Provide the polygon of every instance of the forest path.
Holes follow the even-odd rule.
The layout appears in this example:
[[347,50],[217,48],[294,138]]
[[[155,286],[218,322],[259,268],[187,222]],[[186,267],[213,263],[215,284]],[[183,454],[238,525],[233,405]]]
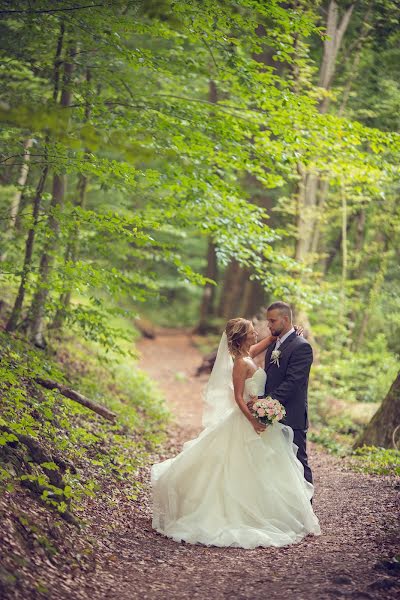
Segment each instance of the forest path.
[[[281,548],[246,550],[234,548],[213,548],[176,543],[152,531],[148,481],[150,468],[143,469],[144,490],[138,502],[122,501],[117,507],[100,516],[93,533],[100,539],[95,571],[87,576],[85,589],[80,588],[76,597],[126,600],[139,599],[229,599],[279,599],[288,598],[314,600],[345,598],[395,599],[399,591],[395,563],[389,561],[395,553],[396,483],[390,478],[358,474],[345,469],[341,460],[326,454],[310,444],[311,463],[315,477],[316,492],[313,507],[320,520],[322,531],[321,537],[308,537],[297,545]],[[207,377],[197,378],[193,375],[202,357],[187,334],[167,335],[140,342],[141,367],[159,383],[175,416],[168,445],[163,456],[155,457],[157,461],[177,453],[183,442],[199,430],[201,411],[201,391]]]

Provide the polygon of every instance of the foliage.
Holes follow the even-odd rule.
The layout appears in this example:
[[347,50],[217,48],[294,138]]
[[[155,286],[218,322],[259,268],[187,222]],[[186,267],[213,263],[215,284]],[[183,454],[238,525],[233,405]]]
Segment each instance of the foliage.
[[316,402],[324,404],[328,398],[333,396],[339,400],[343,399],[347,402],[376,402],[381,400],[386,394],[398,370],[398,359],[388,348],[388,342],[384,335],[380,334],[374,339],[367,342],[362,350],[355,349],[353,350],[345,346],[328,349],[321,348],[320,362],[313,367],[313,383],[311,393]]
[[313,431],[308,435],[309,440],[322,446],[332,453],[341,456],[345,456],[348,451],[345,446],[336,439],[335,438],[336,433],[333,428],[325,427],[318,431],[319,432]]
[[[6,85],[3,117],[9,128],[2,141],[8,145],[4,160],[15,170],[21,164],[20,143],[14,133],[18,129],[21,136],[34,136],[35,144],[30,166],[48,164],[55,173],[66,174],[75,189],[78,174],[90,179],[86,209],[80,206],[75,192],[55,208],[43,197],[43,209],[48,218],[41,219],[36,227],[36,239],[48,240],[50,217],[56,218],[61,248],[75,230],[79,229],[81,261],[68,261],[68,254],[56,256],[56,266],[47,282],[35,281],[35,269],[31,269],[31,287],[46,286],[51,293],[45,310],[50,321],[57,309],[57,300],[67,288],[85,292],[92,305],[104,301],[104,291],[111,301],[124,295],[135,302],[142,301],[158,287],[150,268],[150,262],[167,262],[188,281],[204,284],[204,279],[182,262],[169,233],[171,228],[196,227],[201,234],[211,233],[219,240],[224,257],[236,253],[247,263],[257,262],[260,271],[262,255],[252,258],[250,249],[264,248],[264,253],[271,254],[271,232],[262,221],[262,211],[247,202],[235,176],[245,168],[260,171],[250,159],[256,148],[245,143],[258,129],[259,118],[241,119],[238,109],[246,111],[251,85],[273,85],[275,76],[262,74],[247,52],[259,45],[244,33],[252,29],[257,18],[268,18],[275,24],[271,40],[289,60],[291,52],[282,32],[290,26],[291,16],[274,4],[267,8],[262,3],[251,2],[236,14],[232,7],[208,3],[201,8],[189,2],[183,6],[171,3],[168,19],[149,18],[145,3],[123,16],[124,5],[117,3],[97,9],[62,14],[22,12],[5,20],[3,32],[10,60],[4,65]],[[57,97],[59,71],[53,55],[61,38],[62,52],[73,63],[74,73],[69,83],[75,101],[68,113],[51,100]],[[226,61],[224,70],[220,73],[222,93],[232,95],[232,107],[223,104],[209,120],[210,104],[202,98],[207,89],[211,59]],[[70,310],[66,316],[70,324],[82,326],[85,334],[101,336],[104,319],[95,306],[90,309]],[[23,241],[30,223],[29,213],[4,266],[5,273],[17,274],[11,265],[20,262]],[[306,32],[313,25],[299,18],[292,26]],[[30,93],[15,94],[19,85],[25,86],[28,73],[31,84]],[[269,185],[276,183],[276,175],[260,174]],[[16,30],[25,50],[23,56],[14,40]],[[192,90],[193,97],[184,95],[188,85]],[[40,63],[40,76],[36,75],[35,63]],[[40,29],[46,32],[46,41],[39,36]],[[217,46],[212,53],[208,46],[213,41]],[[210,139],[218,139],[218,144],[210,144]],[[102,202],[102,189],[108,192]]]
[[[138,486],[135,474],[155,445],[161,443],[167,417],[159,396],[145,376],[130,365],[124,363],[102,366],[89,346],[72,339],[64,346],[57,363],[49,354],[46,358],[42,352],[32,349],[23,341],[1,334],[1,398],[0,445],[11,448],[11,452],[2,453],[1,479],[3,488],[10,490],[19,482],[33,482],[39,486],[42,500],[62,513],[67,511],[78,512],[83,496],[100,492],[105,480],[130,480],[130,497],[136,498]],[[58,393],[42,389],[34,381],[36,377],[65,379],[62,369],[67,372],[71,382],[94,400],[103,402],[118,414],[118,421],[114,424],[107,422],[82,406],[66,399]],[[42,445],[51,460],[37,464],[20,434]],[[31,468],[15,467],[12,449],[20,453],[23,465],[29,464]],[[56,471],[62,475],[59,485],[51,484],[48,471]]]
[[372,446],[365,446],[353,450],[352,446],[354,439],[354,433],[358,430],[350,420],[344,422],[340,420],[320,429],[311,431],[308,436],[309,440],[323,447],[330,453],[344,459],[344,464],[355,471],[378,475],[385,475],[400,476],[400,452],[396,449],[392,449],[380,448]]
[[[163,438],[168,417],[157,390],[134,365],[135,317],[140,314],[159,325],[187,327],[197,324],[200,311],[211,332],[220,330],[225,319],[240,314],[252,316],[270,301],[280,298],[291,302],[312,336],[316,352],[310,395],[313,429],[309,438],[340,457],[353,469],[384,475],[398,472],[398,452],[366,447],[351,454],[353,440],[382,399],[394,377],[400,351],[400,302],[398,251],[400,240],[399,186],[399,6],[391,0],[351,3],[352,14],[326,84],[321,86],[327,21],[331,2],[242,0],[139,0],[131,2],[82,3],[24,0],[15,7],[0,1],[0,67],[2,82],[0,149],[0,272],[2,287],[0,312],[9,333],[0,333],[0,488],[14,524],[28,547],[39,547],[48,563],[60,551],[45,526],[49,515],[31,518],[31,506],[52,510],[66,522],[76,523],[85,503],[99,497],[110,506],[117,505],[120,482],[131,501],[140,487],[136,472]],[[38,376],[65,382],[117,413],[117,423],[107,422],[56,392],[45,390],[34,381]],[[0,573],[0,588],[20,583],[13,556]],[[50,592],[45,578],[33,583],[34,596]],[[217,339],[195,340],[204,351],[212,350]],[[339,22],[350,3],[338,3]],[[88,540],[86,567],[94,548]],[[62,529],[54,518],[55,538]],[[33,504],[26,488],[41,502]],[[211,298],[206,312],[198,307]]]
[[400,454],[399,450],[372,447],[368,446],[364,446],[355,450],[351,458],[351,464],[353,469],[359,471],[380,475],[389,475],[393,474],[399,476],[400,474]]
[[[264,190],[296,185],[299,160],[309,170],[326,173],[334,191],[344,184],[350,195],[373,197],[397,175],[399,136],[330,114],[324,116],[318,111],[319,91],[314,84],[308,45],[313,35],[320,39],[323,33],[316,13],[304,2],[299,9],[253,0],[244,2],[166,2],[160,5],[141,2],[127,8],[122,2],[80,10],[45,12],[50,3],[35,2],[35,9],[7,15],[1,27],[5,44],[3,120],[7,123],[2,137],[8,184],[12,183],[22,164],[21,145],[24,139],[34,139],[29,176],[12,248],[5,233],[7,260],[3,264],[4,274],[13,286],[18,282],[25,238],[32,223],[29,205],[35,193],[35,181],[44,166],[68,179],[68,189],[62,201],[56,204],[48,182],[35,231],[34,255],[25,285],[27,297],[46,289],[43,309],[47,323],[53,321],[61,310],[65,324],[107,343],[107,314],[123,301],[136,305],[166,291],[166,272],[187,285],[204,284],[197,259],[194,271],[179,233],[187,232],[198,237],[211,236],[216,241],[219,261],[223,266],[234,256],[270,294],[284,296],[308,307],[321,302],[307,264],[297,263],[283,240],[290,235],[292,223],[273,230],[263,207],[250,201],[244,175],[253,177]],[[54,235],[57,239],[57,252],[50,251],[55,262],[46,277],[36,266]],[[268,46],[272,52],[272,64],[267,66],[256,58]],[[217,102],[209,98],[210,80],[217,86]],[[292,80],[296,69],[303,84],[295,90]],[[295,40],[301,37],[304,53],[295,52]],[[62,105],[66,84],[70,95],[68,108]],[[283,211],[288,215],[293,211],[294,195]],[[79,194],[83,177],[85,181],[85,199]],[[3,196],[5,212],[12,189]],[[253,35],[258,26],[264,26],[264,35]],[[67,293],[73,292],[72,303],[64,300]],[[83,304],[75,293],[86,296]],[[54,57],[61,46],[60,60]]]
[[[0,111],[4,126],[0,135],[3,172],[0,190],[1,266],[7,328],[45,348],[47,342],[68,346],[65,331],[83,337],[79,385],[117,411],[124,426],[143,428],[150,439],[158,432],[146,430],[139,408],[129,415],[133,399],[122,392],[101,387],[103,366],[82,369],[87,343],[101,343],[97,358],[103,364],[118,352],[134,354],[132,322],[139,311],[160,324],[190,326],[197,320],[198,307],[215,283],[219,284],[206,316],[210,329],[218,329],[225,318],[240,313],[252,314],[277,296],[293,303],[299,316],[306,314],[317,346],[311,398],[320,424],[349,431],[364,422],[351,416],[350,408],[365,404],[365,415],[384,395],[394,375],[399,353],[398,248],[400,233],[398,194],[400,137],[398,127],[399,9],[389,0],[356,5],[331,72],[330,84],[320,84],[326,56],[322,56],[329,3],[297,2],[294,6],[274,0],[211,1],[115,2],[81,7],[37,0],[12,11],[7,1],[1,4],[3,98]],[[27,387],[27,381],[49,369],[54,378],[63,379],[63,370],[16,339],[4,339],[5,361],[2,367],[4,403],[3,447],[12,446],[22,431],[36,439],[39,425],[60,421],[70,434],[60,450],[74,455],[74,444],[86,444],[92,453],[100,442],[94,428],[98,420],[75,405],[69,413],[55,393]],[[138,388],[152,424],[162,420],[141,375],[137,373],[123,385]],[[54,494],[50,461],[46,466],[25,475]],[[216,272],[209,276],[206,254],[210,240],[215,248]],[[104,429],[125,448],[125,439],[118,426],[100,425]],[[56,444],[55,432],[46,424],[46,442]],[[342,411],[342,424],[330,412],[330,404]],[[227,308],[222,305],[227,296],[241,297]],[[68,500],[65,485],[57,505]],[[126,371],[114,376],[125,383]],[[75,340],[71,352],[80,354]],[[258,289],[258,306],[252,299]],[[341,18],[348,6],[340,6]]]

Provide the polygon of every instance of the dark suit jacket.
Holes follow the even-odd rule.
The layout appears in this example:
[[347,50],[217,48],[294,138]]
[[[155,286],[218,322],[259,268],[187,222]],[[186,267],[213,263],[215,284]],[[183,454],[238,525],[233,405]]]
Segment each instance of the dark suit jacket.
[[275,342],[268,347],[265,358],[265,370],[267,374],[265,393],[280,401],[284,406],[287,413],[283,423],[295,429],[308,429],[308,399],[307,394],[310,369],[313,361],[313,354],[311,346],[304,338],[293,333],[283,343],[279,349],[281,353],[279,360],[280,366],[270,362],[272,352],[275,346]]

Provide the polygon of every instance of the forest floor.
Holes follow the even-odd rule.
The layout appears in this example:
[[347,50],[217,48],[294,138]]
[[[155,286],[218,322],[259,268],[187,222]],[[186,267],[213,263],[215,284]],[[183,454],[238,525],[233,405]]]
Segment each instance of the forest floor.
[[[143,485],[137,501],[130,500],[123,482],[116,483],[111,493],[87,499],[82,515],[85,525],[83,531],[69,525],[70,532],[64,541],[65,550],[64,559],[55,561],[46,559],[36,564],[36,554],[29,559],[32,574],[39,582],[33,595],[23,596],[26,600],[71,600],[198,599],[281,599],[288,598],[314,600],[349,598],[394,599],[400,595],[398,532],[395,527],[399,507],[396,503],[400,481],[392,477],[362,474],[351,471],[344,460],[328,454],[310,443],[309,452],[315,479],[316,492],[313,507],[320,520],[322,536],[308,537],[298,544],[289,547],[248,550],[233,548],[219,548],[175,543],[152,530],[149,485],[150,466],[143,467],[139,475]],[[203,357],[187,333],[165,330],[153,340],[142,339],[138,346],[141,355],[140,366],[156,381],[163,392],[173,416],[169,429],[167,442],[158,455],[151,457],[154,463],[178,453],[184,441],[194,437],[200,429],[202,404],[201,393],[208,376],[195,377],[195,372]],[[20,600],[21,596],[16,592],[4,597]],[[20,508],[29,511],[29,496]],[[51,517],[42,507],[43,520]]]
[[[102,511],[98,509],[89,529],[98,542],[95,568],[82,578],[70,581],[68,592],[60,587],[56,597],[127,600],[164,598],[177,600],[187,598],[283,599],[289,597],[312,600],[340,598],[364,598],[389,599],[397,597],[400,589],[399,564],[395,558],[398,535],[396,531],[396,497],[400,482],[386,476],[375,476],[352,472],[342,460],[331,456],[310,444],[311,463],[315,477],[316,492],[313,507],[320,520],[322,536],[308,537],[295,546],[251,550],[207,547],[176,543],[154,532],[151,527],[151,510],[149,498],[149,468],[144,468],[141,476],[144,483],[143,491],[137,502],[125,502],[122,497],[119,506]],[[169,441],[162,455],[153,458],[159,460],[177,453],[185,440],[194,436],[200,430],[201,392],[207,377],[194,377],[195,370],[202,357],[187,334],[158,336],[155,340],[142,340],[139,344],[141,367],[157,380],[175,417],[170,429]]]

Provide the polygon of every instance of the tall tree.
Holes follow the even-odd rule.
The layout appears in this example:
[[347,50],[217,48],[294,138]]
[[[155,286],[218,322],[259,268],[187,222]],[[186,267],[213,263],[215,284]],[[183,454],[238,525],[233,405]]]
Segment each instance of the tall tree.
[[[31,274],[35,239],[37,231],[42,198],[50,168],[47,156],[47,145],[49,142],[49,136],[47,135],[44,141],[44,165],[41,171],[32,203],[32,221],[27,234],[25,245],[24,260],[17,293],[11,313],[6,325],[6,330],[10,332],[14,331],[20,323],[29,275]],[[54,103],[57,102],[59,91],[59,86],[61,59],[63,49],[65,29],[64,22],[61,21],[58,34],[52,72],[53,84],[52,99]]]
[[362,433],[356,441],[354,447],[357,448],[364,445],[381,447],[386,448],[396,448],[398,443],[400,428],[400,372],[399,372],[388,393],[377,411]]
[[[65,289],[61,292],[58,305],[54,319],[51,325],[52,330],[61,330],[69,309],[72,295],[71,287],[65,286]],[[69,263],[73,269],[78,259],[79,251],[79,231],[76,227],[71,233],[66,246],[64,258],[65,263]],[[76,199],[74,203],[76,207],[83,208],[85,204],[88,181],[88,176],[79,172],[76,190]],[[91,80],[92,78],[90,68],[87,68],[85,77],[87,86],[86,93],[89,98],[91,89]],[[91,107],[87,97],[84,115],[84,122],[88,123],[90,118]],[[85,147],[85,156],[89,161],[89,150]]]
[[[33,138],[27,138],[24,142],[23,162],[17,182],[17,189],[11,198],[9,222],[7,231],[3,242],[6,247],[8,241],[12,236],[13,230],[16,225],[19,210],[24,187],[27,181],[29,170],[30,150],[33,143]],[[0,261],[4,261],[6,258],[6,250],[4,250],[0,257]]]
[[[29,324],[32,339],[37,346],[43,347],[45,343],[43,333],[46,301],[49,293],[49,286],[51,273],[54,260],[54,256],[57,246],[59,230],[59,217],[57,213],[63,202],[65,193],[66,177],[64,174],[54,173],[53,177],[52,192],[52,199],[49,207],[48,230],[48,238],[40,260],[37,288],[34,295],[30,309]],[[60,106],[64,109],[68,109],[71,103],[72,96],[71,81],[74,68],[74,59],[76,51],[76,41],[69,40],[68,46],[63,66],[63,78],[60,102]]]
[[[206,255],[207,264],[205,273],[205,277],[212,281],[206,283],[204,287],[200,308],[199,322],[195,330],[201,335],[207,333],[209,326],[209,322],[214,313],[216,292],[215,285],[213,282],[217,282],[218,270],[216,248],[212,238],[210,236],[207,246],[207,257]],[[218,100],[217,86],[214,80],[210,79],[209,84],[209,90],[208,99],[211,105],[216,104]],[[210,111],[210,116],[212,119],[212,111]]]

